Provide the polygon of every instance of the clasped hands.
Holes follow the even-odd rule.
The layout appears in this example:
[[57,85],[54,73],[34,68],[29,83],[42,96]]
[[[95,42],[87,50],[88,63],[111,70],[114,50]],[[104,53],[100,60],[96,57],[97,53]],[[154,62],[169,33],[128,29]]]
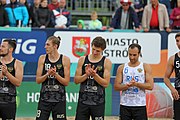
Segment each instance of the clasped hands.
[[51,76],[55,76],[56,74],[56,67],[54,66],[55,67],[50,67],[52,68],[48,69],[47,74],[49,76],[50,75]]
[[8,72],[7,66],[2,62],[0,63],[2,63],[1,68],[2,75],[6,76],[6,75]]
[[97,68],[95,68],[94,64],[91,68],[91,64],[88,64],[85,68],[85,73],[88,77],[91,76],[95,76],[97,71]]
[[128,83],[125,84],[129,87],[137,86],[138,83],[135,81],[134,76],[131,81]]

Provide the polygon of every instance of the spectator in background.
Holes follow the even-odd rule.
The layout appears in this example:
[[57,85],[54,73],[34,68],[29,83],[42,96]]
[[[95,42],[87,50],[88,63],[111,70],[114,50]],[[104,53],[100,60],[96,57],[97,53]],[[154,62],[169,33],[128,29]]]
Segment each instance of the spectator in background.
[[77,23],[77,29],[86,29],[85,26],[84,21],[82,20],[78,20]]
[[3,5],[2,4],[2,0],[0,3],[0,26],[5,27],[9,27],[9,20],[6,10],[5,10]]
[[27,2],[27,0],[19,0],[20,3],[26,6],[26,7],[28,11],[29,14],[30,5],[29,7],[29,4]]
[[35,22],[33,26],[36,27],[43,28],[50,27],[54,27],[52,26],[51,25],[52,10],[51,12],[48,8],[48,1],[46,0],[41,0],[40,6],[39,7],[36,11],[34,15],[34,18]]
[[35,20],[34,15],[36,14],[36,10],[39,8],[41,0],[34,0],[34,4],[33,2],[32,6],[30,6],[30,10],[29,15],[30,15],[29,26],[33,26],[34,27],[33,25],[35,24]]
[[6,5],[6,0],[0,0],[0,5],[1,7],[5,7]]
[[146,6],[149,0],[142,0],[142,1],[144,5],[144,8]]
[[54,26],[55,24],[55,28],[59,28],[62,29],[67,28],[71,25],[72,17],[70,11],[69,11],[65,8],[66,4],[66,0],[60,0],[59,4],[59,8],[58,8],[54,10],[53,11],[54,16],[52,21],[53,21]]
[[51,10],[58,9],[59,8],[59,4],[58,0],[51,0],[51,2],[52,3],[48,4],[48,8]]
[[19,26],[25,27],[27,26],[29,18],[29,16],[27,8],[22,4],[18,2],[16,1],[18,0],[10,0],[12,1],[8,4],[7,5],[5,8],[6,12],[7,11],[10,24],[11,27],[15,27],[18,26],[21,27]]
[[170,14],[170,19],[173,21],[172,26],[173,29],[180,29],[180,0],[178,2],[178,7],[174,8],[172,11],[171,16]]
[[29,17],[28,21],[28,25],[29,27],[30,14],[30,4],[28,4],[27,0],[19,0],[20,3],[26,6],[26,7],[28,11]]
[[139,19],[140,25],[141,23],[142,17],[144,9],[144,5],[145,7],[143,0],[134,0],[134,8],[136,13],[137,13]]
[[34,0],[26,0],[29,7],[32,5],[33,5]]
[[169,32],[172,30],[169,27],[169,18],[166,7],[165,5],[158,2],[158,0],[151,0],[151,4],[150,2],[149,4],[145,6],[143,14],[142,22],[142,26],[145,32],[148,32],[151,28],[151,30],[153,29],[157,29],[161,31],[165,29],[168,33]]
[[159,0],[159,2],[165,5],[167,9],[168,15],[170,16],[171,9],[171,5],[170,0]]
[[175,9],[173,8],[177,7],[177,1],[179,0],[171,0],[171,9]]
[[120,2],[122,6],[116,10],[114,17],[113,16],[112,21],[110,25],[109,31],[112,31],[114,29],[133,29],[135,26],[135,30],[137,31],[141,30],[139,28],[139,22],[138,17],[134,9],[130,6],[132,2],[128,0],[121,0]]
[[95,30],[100,29],[98,30],[102,29],[102,23],[99,19],[98,21],[98,16],[96,11],[93,11],[91,14],[91,21],[89,22],[88,29]]

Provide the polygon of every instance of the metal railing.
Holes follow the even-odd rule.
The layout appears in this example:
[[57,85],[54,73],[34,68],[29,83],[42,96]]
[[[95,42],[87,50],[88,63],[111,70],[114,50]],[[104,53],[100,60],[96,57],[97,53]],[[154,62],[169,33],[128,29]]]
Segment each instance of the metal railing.
[[98,15],[103,15],[108,16],[112,15],[112,14],[118,6],[118,2],[116,2],[120,0],[67,0],[67,9],[71,11],[72,15],[90,15],[90,13],[94,10],[98,12]]

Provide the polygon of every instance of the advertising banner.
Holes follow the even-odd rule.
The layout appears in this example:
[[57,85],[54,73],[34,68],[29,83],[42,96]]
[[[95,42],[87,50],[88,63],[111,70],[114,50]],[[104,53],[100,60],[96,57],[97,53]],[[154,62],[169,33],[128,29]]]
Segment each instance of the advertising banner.
[[[24,117],[36,117],[37,108],[40,95],[40,87],[42,86],[34,82],[23,82],[21,86],[17,88],[17,116]],[[70,83],[66,88],[66,106],[67,116],[75,116],[77,104],[78,103],[79,89],[79,85],[73,84],[75,83],[71,82]],[[105,115],[111,115],[112,113],[112,97],[109,96],[112,96],[112,85],[109,85],[108,89],[107,87],[106,90],[106,103],[105,107],[106,107]]]
[[[104,50],[103,55],[109,58],[112,62],[113,63],[119,64],[124,63],[128,61],[128,46],[133,43],[137,43],[141,45],[142,47],[142,55],[141,60],[148,63],[153,64],[158,64],[160,61],[161,41],[161,37],[159,33],[121,33],[97,32],[80,32],[64,31],[66,32],[61,31],[57,31],[53,34],[56,36],[61,36],[62,40],[61,45],[59,49],[59,52],[64,54],[71,58],[71,62],[73,63],[77,63],[79,57],[88,54],[91,50],[91,46],[90,44],[94,38],[98,36],[102,36],[106,41],[107,48]],[[152,58],[153,55],[153,60]]]
[[16,58],[20,59],[21,61],[32,62],[37,62],[40,55],[45,53],[45,51],[44,47],[47,36],[45,32],[43,31],[39,31],[23,32],[17,32],[13,31],[9,32],[4,32],[0,31],[0,42],[5,39],[12,39],[16,40],[17,44],[15,51],[13,56]]

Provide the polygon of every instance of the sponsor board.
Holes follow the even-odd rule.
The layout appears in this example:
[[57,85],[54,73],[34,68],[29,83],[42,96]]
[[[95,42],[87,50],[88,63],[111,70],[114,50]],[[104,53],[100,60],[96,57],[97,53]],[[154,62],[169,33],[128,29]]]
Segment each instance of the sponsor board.
[[[40,95],[40,85],[34,82],[23,82],[21,86],[17,88],[18,93],[17,96],[17,116],[20,117],[35,117],[37,112],[37,108]],[[79,85],[77,85],[72,82],[70,82],[70,83],[66,88],[66,106],[67,116],[75,116],[77,104],[78,103],[79,91]],[[111,96],[112,96],[112,85],[109,85],[108,89],[107,87],[106,90],[106,109],[105,114],[107,115],[111,115],[112,111],[112,97],[108,97]]]
[[[137,43],[141,45],[142,47],[142,56],[140,59],[141,61],[146,62],[152,64],[158,64],[160,61],[161,41],[161,37],[159,33],[123,33],[95,32],[71,32],[65,31],[67,32],[61,31],[57,31],[53,34],[56,36],[61,36],[62,40],[61,47],[60,45],[59,52],[64,54],[71,58],[71,62],[73,63],[77,63],[79,57],[87,54],[81,51],[85,51],[87,52],[90,48],[90,52],[91,52],[91,48],[90,43],[83,42],[85,41],[92,42],[93,39],[97,36],[102,36],[106,41],[107,48],[104,50],[103,55],[107,57],[114,63],[120,64],[128,61],[128,46],[133,43]],[[79,53],[77,52],[79,48],[82,48]],[[81,43],[81,38],[82,40],[82,45],[80,45]],[[152,58],[153,55],[153,60]]]
[[10,31],[12,32],[0,32],[0,42],[5,39],[12,39],[16,40],[17,44],[15,51],[13,55],[16,58],[22,60],[20,61],[33,62],[37,62],[40,55],[45,53],[44,44],[45,46],[46,37],[47,37],[45,32],[41,31],[22,32],[16,32]]

